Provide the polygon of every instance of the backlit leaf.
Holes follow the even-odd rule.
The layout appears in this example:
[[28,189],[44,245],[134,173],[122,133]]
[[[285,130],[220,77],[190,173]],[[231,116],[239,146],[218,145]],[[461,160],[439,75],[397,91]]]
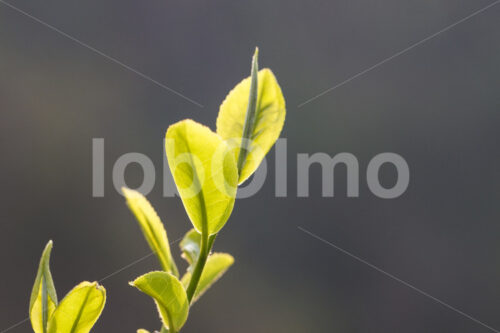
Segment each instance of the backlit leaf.
[[168,163],[183,203],[192,223],[199,233],[215,234],[224,226],[232,211],[234,204],[238,177],[235,159],[228,146],[220,136],[213,132],[207,127],[190,120],[184,120],[169,127],[166,136],[166,150]]
[[162,269],[177,276],[179,275],[176,265],[172,257],[169,243],[166,231],[163,224],[152,206],[146,198],[142,194],[137,191],[125,188],[122,189],[122,190],[129,207],[135,216],[138,222],[143,234],[151,249],[156,255],[161,265]]
[[29,314],[33,329],[37,333],[43,333],[47,332],[47,328],[48,320],[55,310],[58,302],[56,293],[49,266],[51,250],[53,245],[52,241],[49,241],[45,248],[41,257],[37,274],[31,295],[29,311]]
[[[235,148],[235,155],[245,154],[245,159],[241,167],[239,177],[239,185],[247,179],[255,172],[262,160],[277,140],[284,125],[286,111],[284,98],[280,87],[274,75],[270,69],[263,69],[258,72],[257,89],[257,97],[255,110],[248,110],[255,113],[247,114],[247,110],[249,105],[252,77],[248,77],[239,83],[227,96],[220,107],[217,123],[217,133],[225,140],[230,140]],[[247,144],[247,152],[240,152],[241,143],[243,136],[247,139],[242,143]],[[253,72],[257,68],[255,55],[254,60]],[[246,127],[248,135],[243,135]]]
[[174,275],[164,272],[150,272],[136,279],[131,285],[153,298],[157,306],[163,325],[173,332],[178,332],[186,322],[188,316],[189,306],[185,290],[181,282]]
[[191,265],[196,262],[200,252],[201,235],[195,229],[191,229],[184,237],[180,243],[180,247],[183,253],[183,258]]
[[[197,288],[193,298],[192,303],[196,302],[214,283],[218,281],[234,262],[234,259],[231,255],[223,253],[215,253],[210,255],[208,259]],[[187,288],[191,279],[191,273],[188,272],[183,276],[182,281],[183,285]]]
[[48,333],[89,333],[101,314],[106,301],[106,290],[96,282],[82,282],[67,294],[58,306],[49,321],[48,328]]

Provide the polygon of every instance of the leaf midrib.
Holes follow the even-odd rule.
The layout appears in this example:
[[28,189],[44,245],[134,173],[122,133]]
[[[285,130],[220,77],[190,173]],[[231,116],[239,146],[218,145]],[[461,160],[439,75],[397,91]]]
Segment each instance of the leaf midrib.
[[[188,152],[189,159],[192,166],[193,172],[193,181],[195,180],[194,176],[196,173],[196,178],[198,183],[199,183],[200,189],[200,193],[196,196],[199,197],[200,203],[200,209],[202,213],[202,233],[208,234],[208,219],[205,199],[204,196],[204,192],[202,186],[199,182],[199,178],[198,172],[196,168],[196,166],[192,157],[192,151],[190,147],[189,140],[185,139],[186,149]],[[184,132],[185,138],[189,137],[188,136],[187,129],[185,125],[184,128]]]
[[[162,252],[167,249],[162,248],[160,241],[157,237],[156,234],[153,229],[154,229],[151,221],[143,211],[141,209],[141,213],[144,218],[146,222],[147,231],[149,231],[149,234],[152,235],[152,239],[151,239],[155,245],[156,248],[160,249],[161,253],[156,251],[156,255],[160,258],[161,265],[162,265],[164,270],[167,271],[172,270],[170,266],[167,257],[166,259],[167,254]],[[152,250],[155,251],[155,249]]]
[[92,288],[89,288],[84,300],[81,305],[78,313],[76,317],[70,332],[68,333],[75,333],[76,331],[76,329],[79,323],[83,313],[83,311],[92,291]]

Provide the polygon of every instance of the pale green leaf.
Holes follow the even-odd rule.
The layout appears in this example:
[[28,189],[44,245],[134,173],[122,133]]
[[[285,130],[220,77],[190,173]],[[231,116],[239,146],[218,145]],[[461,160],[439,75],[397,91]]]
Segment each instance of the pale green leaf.
[[169,127],[166,136],[166,150],[169,166],[185,208],[194,226],[199,233],[215,234],[224,226],[232,211],[235,199],[238,176],[235,158],[222,138],[207,127],[190,120],[184,120]]
[[125,188],[122,188],[123,193],[129,207],[135,216],[144,236],[150,247],[157,257],[163,270],[164,270],[177,276],[179,275],[176,265],[172,257],[169,243],[166,231],[163,224],[152,206],[146,198],[142,194],[137,191]]
[[201,235],[194,229],[192,229],[188,232],[187,232],[183,239],[180,243],[180,247],[182,251],[182,255],[185,260],[191,265],[195,263],[199,255],[200,251]]
[[82,282],[74,288],[68,293],[57,307],[50,320],[48,326],[48,333],[88,333],[92,328],[100,316],[104,308],[106,300],[106,290],[96,282]]
[[53,245],[52,241],[49,241],[45,248],[41,257],[37,274],[31,295],[29,311],[30,320],[35,333],[43,333],[47,332],[47,328],[48,320],[55,310],[58,303],[55,289],[49,266],[51,250]]
[[130,284],[149,296],[153,298],[157,306],[163,324],[172,332],[178,332],[186,322],[188,316],[189,306],[185,290],[182,284],[174,275],[164,272],[150,272],[138,278]]
[[[219,280],[230,267],[234,263],[234,259],[231,255],[223,253],[215,253],[210,255],[208,259],[192,301],[192,303],[196,302],[213,284]],[[183,276],[182,281],[183,285],[187,288],[190,282],[191,278],[191,273],[188,272]]]
[[[274,75],[270,69],[262,69],[258,74],[258,80],[254,81],[258,92],[256,98],[255,109],[252,110],[252,100],[250,94],[252,83],[252,77],[248,77],[239,83],[227,96],[220,107],[217,123],[217,133],[225,140],[232,142],[236,156],[244,157],[243,165],[237,164],[240,166],[239,185],[247,179],[255,172],[262,160],[277,140],[283,127],[286,113],[285,102],[281,89]],[[256,73],[257,63],[256,54],[251,72]],[[240,152],[243,137],[243,145],[248,149]]]

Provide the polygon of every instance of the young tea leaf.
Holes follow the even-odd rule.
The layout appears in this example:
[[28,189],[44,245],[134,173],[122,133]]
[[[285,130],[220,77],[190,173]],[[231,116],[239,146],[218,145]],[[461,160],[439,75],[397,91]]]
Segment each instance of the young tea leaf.
[[30,320],[35,333],[47,333],[47,328],[48,320],[56,309],[58,302],[56,293],[49,266],[51,250],[53,245],[52,241],[49,241],[45,248],[41,257],[37,274],[31,295],[29,311]]
[[[234,259],[231,255],[223,253],[213,253],[208,259],[192,301],[192,303],[196,302],[213,284],[219,280],[230,267],[234,263]],[[191,279],[191,273],[188,272],[183,276],[182,281],[183,285],[187,288]]]
[[144,329],[139,329],[138,328],[137,333],[150,333],[150,332]]
[[182,255],[185,260],[191,265],[195,263],[199,255],[200,251],[201,235],[194,229],[192,229],[188,232],[187,232],[183,239],[180,243],[180,247],[182,251]]
[[232,211],[235,199],[238,176],[235,158],[222,138],[207,127],[190,120],[184,120],[169,127],[166,136],[166,150],[168,163],[184,206],[194,226],[199,233],[211,235],[216,233],[224,226]]
[[[280,87],[274,75],[270,69],[262,69],[257,73],[257,52],[252,67],[252,76],[245,79],[230,91],[220,107],[217,123],[217,133],[225,140],[230,140],[235,148],[236,156],[245,159],[240,163],[239,185],[247,179],[255,172],[262,160],[277,140],[284,125],[286,111],[284,98]],[[257,94],[251,94],[252,88],[256,88]],[[247,147],[246,151],[240,151],[240,147]]]
[[48,326],[48,333],[89,333],[101,314],[106,301],[106,290],[96,282],[82,282],[74,288],[68,293],[57,307],[50,320]]
[[165,228],[153,207],[145,197],[140,193],[134,190],[123,188],[122,190],[129,207],[135,216],[143,233],[144,236],[150,247],[157,257],[163,270],[177,276],[179,276],[178,270],[171,254],[169,242]]
[[174,275],[164,272],[150,272],[138,278],[130,284],[149,296],[153,298],[157,306],[163,325],[172,332],[178,332],[186,322],[188,316],[189,306],[185,290],[181,282]]

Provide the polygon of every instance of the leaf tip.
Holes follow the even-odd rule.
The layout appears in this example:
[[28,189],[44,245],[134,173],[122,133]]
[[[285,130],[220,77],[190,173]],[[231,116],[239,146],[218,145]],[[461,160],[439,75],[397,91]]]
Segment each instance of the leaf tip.
[[106,294],[106,290],[105,287],[97,282],[96,283],[96,289],[97,289],[105,294]]
[[92,282],[85,282],[82,284],[86,284],[84,283],[88,284],[86,285],[93,288],[100,292],[106,297],[106,290],[104,286],[100,284],[99,283],[98,281],[94,281]]
[[258,66],[259,49],[260,48],[256,47],[252,60],[252,68],[251,72],[252,76],[256,76],[258,75],[258,71],[259,65]]
[[50,256],[52,251],[53,245],[53,241],[51,240],[49,240],[46,245],[43,251],[42,255],[41,262],[47,262],[50,260]]
[[137,192],[124,186],[121,189],[122,192],[125,197],[128,198],[132,196]]

